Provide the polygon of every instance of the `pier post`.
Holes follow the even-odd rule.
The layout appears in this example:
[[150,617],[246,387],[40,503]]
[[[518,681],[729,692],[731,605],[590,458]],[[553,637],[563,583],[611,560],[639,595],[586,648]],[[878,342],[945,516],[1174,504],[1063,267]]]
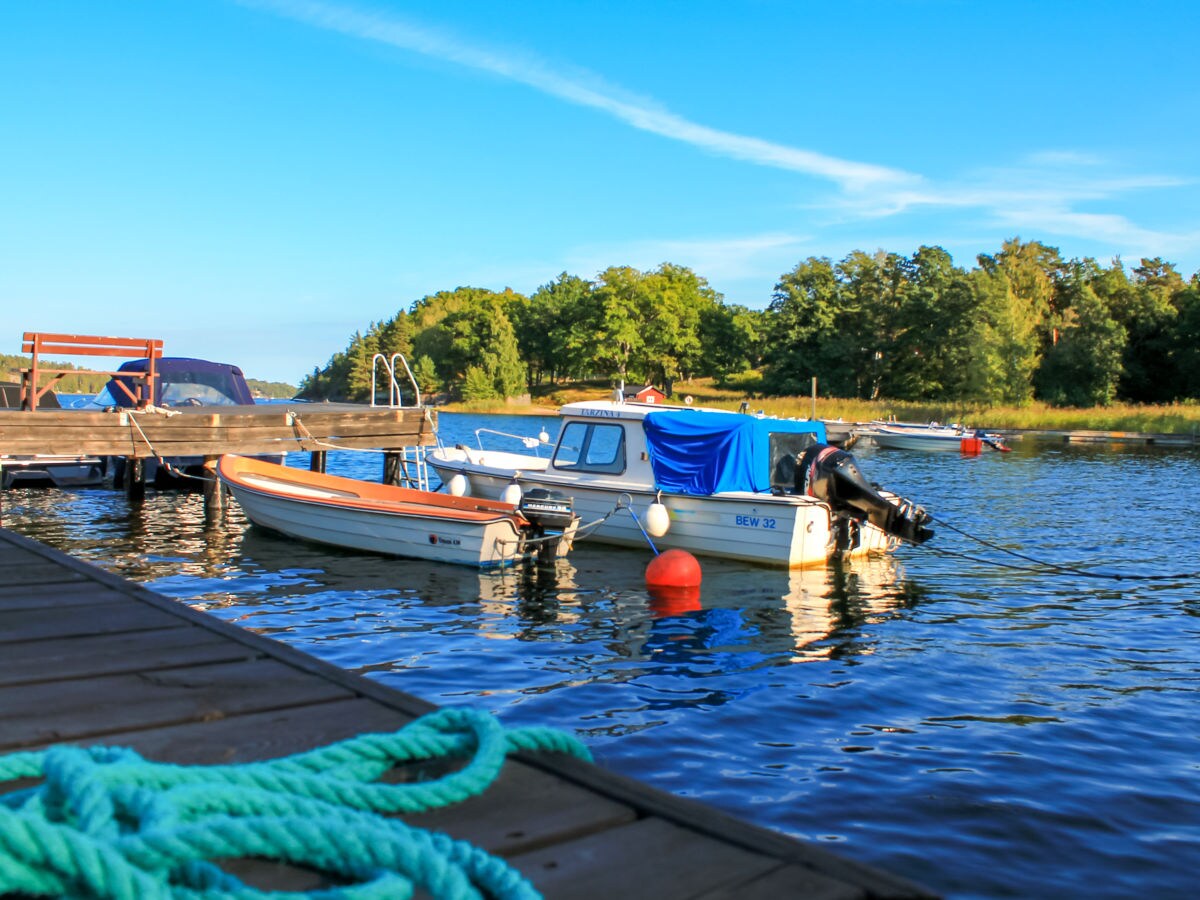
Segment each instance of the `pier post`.
[[145,495],[145,459],[136,457],[127,457],[125,461],[122,486],[128,499],[135,502],[143,500]]
[[323,473],[326,472],[326,461],[327,452],[322,450],[318,451],[311,451],[310,462],[310,471]]
[[212,524],[220,520],[226,508],[225,490],[216,473],[216,468],[218,457],[212,456],[206,456],[203,464],[205,479],[203,483],[205,518],[206,523]]
[[399,485],[402,483],[403,475],[402,456],[399,452],[389,451],[384,453],[382,479],[382,484]]

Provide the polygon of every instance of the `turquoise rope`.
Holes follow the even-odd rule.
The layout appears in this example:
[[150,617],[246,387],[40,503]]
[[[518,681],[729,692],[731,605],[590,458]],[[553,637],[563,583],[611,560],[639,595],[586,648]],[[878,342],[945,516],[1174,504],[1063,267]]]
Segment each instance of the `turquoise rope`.
[[[394,733],[363,735],[314,750],[264,762],[216,766],[182,766],[148,761],[126,748],[59,746],[0,757],[0,783],[22,778],[42,778],[41,785],[0,796],[0,893],[124,900],[257,900],[307,897],[325,900],[378,900],[410,897],[417,886],[437,898],[535,898],[538,894],[525,878],[502,860],[462,841],[414,827],[381,813],[413,813],[448,805],[482,793],[498,776],[506,756],[517,751],[560,752],[591,760],[588,750],[575,738],[547,728],[505,729],[488,714],[465,709],[445,709],[429,714]],[[259,890],[222,871],[210,859],[256,856],[315,869],[349,884],[304,894]],[[437,779],[406,784],[384,784],[376,780],[394,766],[437,759],[466,759],[463,768]]]

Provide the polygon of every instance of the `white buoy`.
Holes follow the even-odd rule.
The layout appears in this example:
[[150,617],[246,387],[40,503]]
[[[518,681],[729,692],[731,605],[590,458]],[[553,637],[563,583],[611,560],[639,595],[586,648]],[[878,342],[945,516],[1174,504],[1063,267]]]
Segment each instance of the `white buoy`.
[[520,503],[522,496],[522,490],[520,486],[516,481],[511,481],[504,489],[499,499],[503,502],[516,506]]
[[469,494],[470,485],[468,479],[461,473],[456,473],[450,479],[447,486],[450,494],[454,496],[465,496]]
[[656,501],[648,507],[645,519],[647,532],[653,537],[661,537],[668,532],[670,525],[670,517],[667,508],[660,502]]
[[544,429],[539,432],[538,437],[539,441],[543,444],[549,443],[549,435]]

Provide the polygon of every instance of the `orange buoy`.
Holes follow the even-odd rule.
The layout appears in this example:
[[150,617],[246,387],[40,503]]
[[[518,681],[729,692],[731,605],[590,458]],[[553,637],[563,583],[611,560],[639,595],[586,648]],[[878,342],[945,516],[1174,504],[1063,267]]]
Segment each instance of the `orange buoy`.
[[693,555],[683,550],[674,548],[665,551],[653,558],[647,567],[645,576],[648,587],[669,588],[699,587],[702,579],[700,564]]

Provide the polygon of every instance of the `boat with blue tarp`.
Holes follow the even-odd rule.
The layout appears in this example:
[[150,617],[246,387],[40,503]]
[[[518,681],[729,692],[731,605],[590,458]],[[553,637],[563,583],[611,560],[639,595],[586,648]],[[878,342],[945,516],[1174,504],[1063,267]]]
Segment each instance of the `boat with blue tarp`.
[[851,455],[830,445],[822,421],[787,419],[722,410],[615,399],[570,403],[560,409],[561,426],[556,443],[543,436],[523,439],[532,453],[487,449],[477,434],[478,447],[438,445],[426,458],[452,492],[512,500],[519,492],[534,488],[557,490],[573,497],[583,533],[604,543],[644,547],[649,536],[657,548],[680,548],[691,552],[786,567],[824,564],[832,557],[893,550],[902,539],[920,544],[931,536],[927,514],[913,503],[868,483]]

